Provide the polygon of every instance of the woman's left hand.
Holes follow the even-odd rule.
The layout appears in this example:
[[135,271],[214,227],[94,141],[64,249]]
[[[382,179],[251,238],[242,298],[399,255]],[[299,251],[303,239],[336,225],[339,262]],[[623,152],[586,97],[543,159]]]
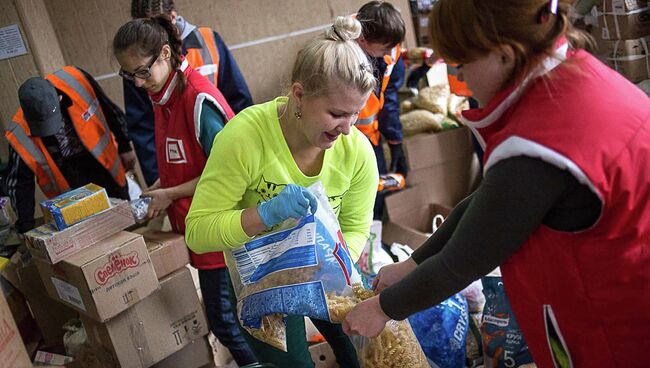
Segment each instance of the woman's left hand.
[[145,192],[140,197],[151,197],[151,201],[149,204],[149,206],[147,215],[149,219],[157,217],[163,213],[171,204],[173,200],[169,196],[166,188],[162,188]]
[[348,335],[359,335],[372,338],[378,336],[383,330],[386,323],[391,319],[382,311],[379,301],[379,296],[375,296],[356,305],[347,315],[343,323],[343,330]]

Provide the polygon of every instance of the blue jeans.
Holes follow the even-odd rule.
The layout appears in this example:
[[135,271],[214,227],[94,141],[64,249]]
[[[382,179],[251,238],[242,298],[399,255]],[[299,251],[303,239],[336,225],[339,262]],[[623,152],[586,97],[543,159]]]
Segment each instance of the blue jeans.
[[204,270],[199,270],[199,279],[201,291],[206,309],[210,329],[216,337],[229,351],[238,365],[241,366],[257,362],[255,356],[242,336],[236,320],[235,309],[230,301],[229,278],[227,268]]

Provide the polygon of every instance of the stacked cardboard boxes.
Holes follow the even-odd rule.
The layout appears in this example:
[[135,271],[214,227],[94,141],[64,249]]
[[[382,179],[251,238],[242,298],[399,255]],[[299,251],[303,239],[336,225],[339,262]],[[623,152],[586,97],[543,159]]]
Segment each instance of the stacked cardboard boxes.
[[433,231],[432,226],[434,217],[439,214],[446,218],[451,208],[471,192],[478,180],[478,161],[473,151],[470,131],[465,126],[432,134],[420,134],[404,139],[404,149],[408,160],[410,171],[407,180],[409,188],[386,197],[385,204],[388,220],[383,226],[382,241],[387,244],[398,243],[405,244],[415,249],[421,245]]
[[[159,232],[144,232],[144,235],[123,230],[135,223],[128,202],[111,199],[111,207],[80,221],[76,220],[60,231],[49,223],[27,233],[26,242],[33,257],[33,262],[17,271],[18,279],[29,285],[38,284],[42,300],[48,300],[51,310],[63,310],[62,316],[72,313],[80,317],[86,330],[87,340],[74,363],[81,367],[150,367],[168,358],[178,366],[198,368],[210,362],[212,350],[203,350],[208,332],[207,322],[189,271],[185,266],[190,261],[188,252],[182,235]],[[55,318],[54,325],[40,328],[47,330],[60,330],[61,320]],[[184,353],[186,346],[192,346]]]
[[15,322],[11,311],[3,293],[0,293],[0,363],[2,366],[18,368],[31,368],[32,365],[22,340],[17,326]]
[[597,40],[601,59],[611,67],[619,72],[632,82],[637,83],[650,79],[650,12],[647,0],[603,0],[596,8],[598,24],[595,35]]

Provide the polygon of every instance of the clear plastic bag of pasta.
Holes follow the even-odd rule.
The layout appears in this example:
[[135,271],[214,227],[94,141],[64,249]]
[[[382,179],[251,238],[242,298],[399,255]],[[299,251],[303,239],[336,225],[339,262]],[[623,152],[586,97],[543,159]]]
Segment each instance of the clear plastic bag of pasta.
[[352,285],[361,283],[361,279],[355,268],[343,236],[336,216],[321,184],[317,183],[309,188],[318,200],[318,207],[316,213],[308,215],[299,221],[287,221],[270,233],[259,236],[239,248],[226,252],[226,259],[237,301],[237,311],[241,325],[254,337],[283,351],[287,351],[284,317],[288,315],[300,315],[332,322],[341,322],[340,318],[332,314],[330,296],[350,296],[354,295]]
[[[398,321],[390,320],[377,338],[368,338],[354,335],[351,339],[355,347],[361,368],[426,368],[431,367],[410,325],[408,320]],[[375,295],[372,290],[365,289],[359,284],[354,284],[353,288],[354,296],[338,296],[330,295],[331,304],[330,308],[337,319],[342,320],[356,304]]]

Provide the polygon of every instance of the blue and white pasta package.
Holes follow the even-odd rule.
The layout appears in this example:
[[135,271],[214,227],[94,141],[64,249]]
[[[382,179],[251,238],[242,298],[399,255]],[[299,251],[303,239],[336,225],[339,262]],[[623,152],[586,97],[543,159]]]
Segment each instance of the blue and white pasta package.
[[240,322],[253,336],[286,352],[284,316],[291,315],[305,316],[332,322],[340,322],[343,315],[332,309],[338,297],[354,296],[354,288],[360,288],[361,278],[355,267],[344,239],[336,216],[320,183],[316,183],[309,188],[318,200],[318,208],[315,212],[297,221],[287,221],[277,230],[257,237],[241,247],[227,252],[226,259],[237,299],[237,309]]

